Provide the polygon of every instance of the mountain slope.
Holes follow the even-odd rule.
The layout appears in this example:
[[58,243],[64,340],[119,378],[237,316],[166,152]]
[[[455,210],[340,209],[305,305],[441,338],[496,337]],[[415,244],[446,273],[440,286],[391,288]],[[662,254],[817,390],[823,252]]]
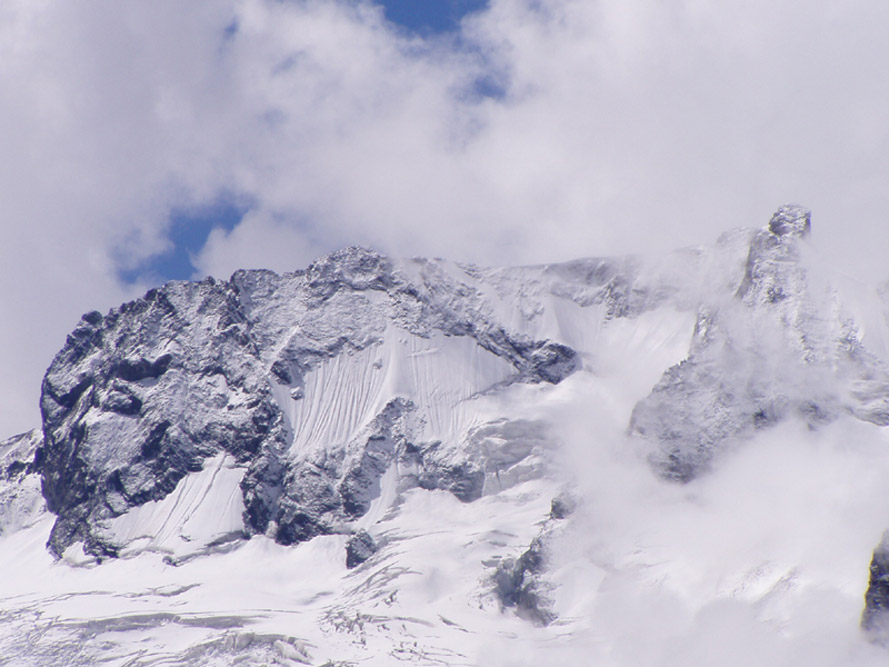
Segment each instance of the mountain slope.
[[[2,444],[0,544],[3,655],[20,665],[321,664],[536,665],[883,664],[886,655],[858,632],[872,547],[889,522],[888,374],[880,312],[861,294],[839,288],[810,256],[808,210],[790,206],[780,208],[766,229],[730,231],[710,247],[684,249],[663,257],[594,259],[534,267],[486,268],[425,259],[397,261],[361,248],[345,248],[297,272],[239,271],[228,281],[172,282],[110,312],[85,314],[46,373],[42,394],[43,433],[24,434]],[[865,628],[881,626],[880,576],[871,582]]]

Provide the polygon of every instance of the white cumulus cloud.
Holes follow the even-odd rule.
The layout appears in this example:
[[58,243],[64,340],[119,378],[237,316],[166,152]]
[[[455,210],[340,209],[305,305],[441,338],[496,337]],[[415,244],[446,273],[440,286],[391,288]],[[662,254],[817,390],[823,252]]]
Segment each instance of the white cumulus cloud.
[[238,0],[170,1],[7,0],[0,7],[0,263],[2,323],[0,330],[0,433],[36,425],[40,376],[82,311],[110,308],[146,287],[124,284],[118,274],[169,248],[170,210],[213,201],[223,192],[254,202],[240,227],[215,231],[194,259],[199,272],[225,277],[240,266],[290,270],[335,247],[356,243],[403,255],[439,255],[489,264],[548,261],[578,256],[654,250],[710,240],[731,226],[763,224],[777,204],[793,199],[814,208],[814,239],[828,259],[868,279],[889,277],[879,250],[888,246],[887,203],[889,97],[882,72],[889,48],[881,34],[889,9],[873,2],[660,2],[492,0],[488,9],[465,18],[457,34],[419,38],[386,22],[382,8],[370,2]]

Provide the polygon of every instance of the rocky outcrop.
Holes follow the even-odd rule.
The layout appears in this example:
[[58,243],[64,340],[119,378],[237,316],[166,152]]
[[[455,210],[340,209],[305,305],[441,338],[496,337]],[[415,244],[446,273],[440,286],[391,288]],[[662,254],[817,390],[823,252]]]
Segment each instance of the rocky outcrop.
[[396,486],[447,490],[466,503],[545,473],[550,441],[545,425],[510,416],[463,421],[457,406],[517,383],[558,383],[580,368],[585,332],[559,326],[564,308],[593,308],[602,321],[636,316],[658,306],[699,309],[688,359],[670,369],[632,414],[631,431],[658,443],[652,462],[666,477],[691,480],[733,441],[794,414],[815,426],[847,411],[875,423],[889,423],[889,374],[864,348],[852,323],[839,317],[825,319],[820,296],[808,289],[803,247],[811,224],[806,209],[783,206],[765,230],[726,233],[712,249],[685,249],[657,263],[630,258],[580,260],[552,266],[489,269],[425,259],[397,262],[364,248],[349,248],[317,260],[305,270],[281,275],[268,271],[239,271],[228,281],[172,282],[106,314],[85,314],[46,373],[41,400],[44,440],[39,452],[43,490],[49,510],[58,515],[48,546],[58,556],[77,541],[96,557],[116,556],[122,546],[113,529],[116,519],[135,507],[167,497],[211,458],[224,455],[240,476],[244,526],[224,529],[233,534],[266,534],[284,545],[351,529],[381,494],[386,471],[395,470]]
[[868,587],[865,596],[865,607],[861,620],[861,627],[872,641],[884,644],[889,644],[889,531],[883,537],[881,542],[874,551],[870,567],[870,574]]
[[0,443],[0,521],[0,536],[28,527],[45,514],[45,503],[41,493],[39,472],[41,463],[38,453],[42,439],[39,431],[34,430],[12,437]]
[[350,569],[354,568],[368,560],[377,550],[377,544],[370,534],[364,530],[360,530],[349,538],[346,548],[346,566]]
[[243,526],[231,534],[265,534],[286,545],[351,527],[381,491],[381,478],[391,466],[397,469],[398,485],[447,490],[466,502],[544,473],[548,438],[541,425],[511,418],[472,423],[444,417],[463,402],[515,383],[559,383],[582,366],[573,344],[584,340],[573,327],[552,337],[554,301],[597,310],[606,319],[632,317],[665,304],[691,308],[697,298],[688,284],[729,280],[747,232],[724,235],[713,251],[683,250],[655,266],[634,258],[590,259],[549,266],[489,269],[422,258],[400,263],[363,248],[348,248],[315,261],[306,270],[280,275],[264,270],[236,272],[229,281],[172,282],[106,314],[86,313],[46,372],[41,399],[44,441],[40,450],[42,485],[48,509],[58,515],[48,545],[57,556],[79,541],[86,552],[100,558],[118,555],[124,546],[113,528],[131,509],[182,491],[185,478],[202,470],[208,459],[224,455],[242,472]]
[[278,543],[289,544],[308,540],[315,536],[337,532],[342,525],[364,515],[380,492],[380,479],[399,453],[409,448],[407,418],[416,407],[409,401],[397,397],[391,401],[352,442],[334,443],[302,460],[293,461],[278,448],[267,450],[252,463],[241,485],[250,524],[258,532],[267,533],[270,525]]
[[167,496],[185,475],[201,469],[204,460],[224,450],[243,463],[284,439],[283,420],[273,399],[261,356],[242,310],[236,289],[230,284],[209,279],[200,283],[173,282],[103,316],[96,312],[85,315],[51,365],[44,379],[41,402],[44,426],[43,465],[43,490],[49,509],[58,516],[48,546],[59,555],[74,541],[83,541],[87,551],[99,556],[116,556],[117,546],[100,537],[95,525],[124,513],[131,507]]
[[776,236],[791,236],[800,238],[804,238],[809,235],[811,227],[811,211],[801,206],[794,204],[788,204],[779,207],[772,217],[769,224],[769,231]]
[[550,611],[544,588],[538,577],[545,565],[543,540],[535,538],[527,550],[515,559],[505,559],[498,567],[493,579],[496,594],[504,608],[513,608],[519,616],[540,625],[547,625],[555,619],[554,614]]
[[492,578],[494,593],[503,608],[514,610],[517,615],[540,626],[548,625],[558,618],[553,610],[550,595],[553,586],[546,581],[545,574],[554,542],[565,524],[563,520],[569,517],[576,510],[578,500],[571,494],[566,492],[552,500],[550,516],[544,521],[538,534],[531,542],[528,548],[516,558],[506,558],[499,562]]

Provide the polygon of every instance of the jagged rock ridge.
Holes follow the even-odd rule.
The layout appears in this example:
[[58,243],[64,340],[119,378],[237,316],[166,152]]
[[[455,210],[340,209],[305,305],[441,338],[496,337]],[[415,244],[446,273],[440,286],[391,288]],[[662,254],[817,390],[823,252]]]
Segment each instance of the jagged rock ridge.
[[[224,470],[244,470],[239,482],[244,534],[266,533],[285,545],[332,532],[349,531],[381,493],[380,480],[390,467],[397,467],[397,486],[447,489],[466,502],[480,496],[492,478],[501,488],[528,474],[548,440],[538,427],[493,416],[487,425],[463,414],[460,404],[514,383],[558,383],[581,366],[585,333],[556,313],[568,307],[592,312],[594,319],[632,318],[663,305],[691,309],[699,299],[695,285],[735,283],[749,232],[726,234],[713,249],[687,249],[652,264],[635,257],[579,260],[563,264],[507,269],[488,269],[433,260],[397,262],[362,248],[350,248],[317,260],[305,270],[282,275],[263,270],[236,272],[229,281],[172,282],[108,313],[88,312],[71,334],[44,377],[41,405],[45,442],[41,450],[43,489],[49,510],[58,516],[48,546],[58,556],[76,542],[97,558],[119,555],[136,528],[119,519],[133,507],[160,502],[213,459]],[[235,517],[220,522],[213,541],[238,534]]]
[[[831,299],[810,289],[803,256],[811,225],[807,209],[786,205],[758,232],[740,230],[722,236],[713,249],[685,249],[658,263],[631,257],[512,269],[489,269],[424,260],[397,263],[375,252],[353,247],[320,259],[303,271],[280,275],[267,271],[238,271],[229,281],[173,282],[107,314],[87,313],[45,374],[41,403],[45,442],[39,453],[47,507],[58,516],[49,544],[56,555],[78,541],[95,557],[117,556],[122,546],[115,520],[136,506],[160,501],[213,458],[226,468],[244,471],[239,480],[243,534],[264,533],[284,545],[354,528],[382,492],[381,481],[389,468],[397,469],[396,487],[445,488],[467,503],[483,493],[493,470],[499,485],[520,479],[527,458],[548,447],[539,426],[493,417],[489,423],[463,422],[454,406],[515,382],[558,383],[582,365],[583,334],[563,327],[558,302],[596,311],[602,319],[631,318],[663,306],[699,311],[687,360],[670,369],[633,412],[630,431],[658,443],[652,462],[666,476],[685,481],[705,470],[719,451],[755,431],[796,413],[814,427],[846,412],[881,425],[889,422],[889,370],[863,347],[854,324]],[[239,533],[231,520],[213,539]]]
[[[49,546],[57,554],[81,540],[87,552],[103,557],[117,555],[119,548],[108,525],[132,507],[164,499],[186,475],[202,470],[205,460],[222,453],[247,470],[240,483],[247,533],[268,533],[285,545],[337,530],[341,524],[361,517],[379,492],[379,478],[397,458],[423,488],[446,488],[465,501],[480,496],[484,473],[479,462],[454,453],[454,444],[422,438],[432,418],[403,391],[418,389],[391,369],[436,347],[457,346],[453,354],[467,356],[477,377],[456,377],[451,398],[458,401],[508,382],[558,382],[579,367],[578,354],[566,345],[512,331],[495,319],[488,304],[469,285],[450,280],[435,263],[421,263],[413,281],[381,255],[353,247],[317,261],[305,271],[279,276],[267,271],[240,271],[229,281],[173,282],[105,315],[86,314],[46,373],[41,403],[46,441],[42,450],[43,490],[50,510],[58,515]],[[339,376],[332,381],[349,383],[348,372],[359,372],[373,390],[308,415],[299,406],[317,400],[331,367]],[[439,372],[443,369],[413,365],[407,372]]]

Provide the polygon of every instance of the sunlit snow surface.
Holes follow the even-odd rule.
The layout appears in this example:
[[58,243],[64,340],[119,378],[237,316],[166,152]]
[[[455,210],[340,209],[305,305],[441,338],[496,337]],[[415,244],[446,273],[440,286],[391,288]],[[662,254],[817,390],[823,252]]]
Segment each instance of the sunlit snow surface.
[[[133,553],[147,549],[166,553],[179,558],[196,555],[207,545],[219,544],[242,537],[244,504],[239,485],[244,470],[235,466],[231,456],[219,455],[204,463],[203,470],[182,479],[173,493],[158,501],[151,501],[136,507],[110,522],[109,531],[116,543],[126,544]],[[124,551],[121,555],[125,557],[129,554]],[[69,561],[76,557],[71,555]]]
[[[464,504],[447,491],[397,490],[394,470],[383,476],[379,496],[355,527],[369,530],[381,548],[369,561],[349,571],[344,562],[345,535],[324,536],[287,548],[259,535],[247,541],[228,541],[241,530],[238,484],[243,471],[224,455],[205,463],[203,471],[186,477],[166,499],[137,507],[108,525],[115,535],[139,548],[96,566],[73,549],[56,563],[44,549],[53,517],[0,537],[0,664],[37,665],[418,665],[885,665],[889,654],[864,642],[858,629],[871,551],[889,522],[889,441],[884,429],[846,417],[814,433],[792,420],[763,433],[722,460],[713,472],[684,486],[662,482],[645,463],[646,451],[626,436],[630,412],[666,369],[686,356],[696,314],[663,307],[632,318],[609,319],[597,310],[556,299],[536,321],[534,334],[564,341],[583,352],[584,368],[559,384],[499,384],[511,372],[501,360],[460,338],[417,338],[402,332],[352,355],[342,355],[310,372],[301,393],[280,386],[278,398],[294,423],[293,452],[308,452],[333,436],[343,442],[363,427],[392,394],[421,392],[428,438],[501,417],[545,421],[554,444],[550,472]],[[551,501],[567,483],[576,486],[580,507],[553,538],[547,579],[557,621],[541,628],[501,608],[490,583],[498,561],[522,554],[548,517]]]
[[513,376],[515,371],[511,364],[481,347],[471,338],[440,335],[424,338],[390,327],[383,337],[383,342],[352,354],[341,354],[325,362],[309,373],[301,386],[277,392],[277,398],[294,431],[291,453],[304,456],[333,443],[348,442],[380,413],[388,401],[397,396],[408,397],[425,411],[420,416],[424,425],[422,440],[455,440],[466,430],[471,412],[480,412],[466,405],[476,396]]

